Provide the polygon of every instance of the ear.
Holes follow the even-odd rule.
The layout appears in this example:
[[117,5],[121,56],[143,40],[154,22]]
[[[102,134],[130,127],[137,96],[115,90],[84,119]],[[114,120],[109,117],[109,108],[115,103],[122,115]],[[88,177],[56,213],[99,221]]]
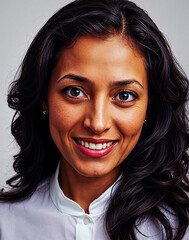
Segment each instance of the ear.
[[46,100],[41,100],[40,103],[41,103],[41,107],[44,108],[48,108],[48,105]]
[[145,118],[147,120],[148,120],[149,114],[149,108],[147,107]]
[[48,106],[46,102],[45,101],[41,101],[41,105],[43,113],[47,113],[46,114],[48,113]]

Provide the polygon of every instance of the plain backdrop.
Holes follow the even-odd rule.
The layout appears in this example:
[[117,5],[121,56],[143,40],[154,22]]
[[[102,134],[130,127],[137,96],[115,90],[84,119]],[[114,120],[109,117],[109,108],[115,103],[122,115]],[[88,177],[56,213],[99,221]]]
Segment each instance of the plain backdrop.
[[[18,148],[11,135],[10,130],[10,124],[14,111],[8,108],[6,101],[8,87],[14,78],[14,76],[32,40],[38,31],[48,19],[55,12],[64,5],[70,2],[69,0],[32,0],[28,1],[24,0],[0,0],[0,112],[0,187],[6,186],[4,181],[14,174],[12,167],[13,159],[13,155],[18,152]],[[189,40],[189,0],[134,0],[137,4],[146,10],[158,26],[159,28],[165,35],[172,48],[174,54],[187,75],[189,77],[189,52],[188,48]]]

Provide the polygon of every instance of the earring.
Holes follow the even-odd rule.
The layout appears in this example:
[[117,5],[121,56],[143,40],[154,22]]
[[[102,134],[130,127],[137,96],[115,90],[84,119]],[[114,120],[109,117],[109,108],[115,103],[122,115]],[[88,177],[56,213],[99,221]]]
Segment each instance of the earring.
[[145,125],[147,123],[147,119],[145,119],[144,122]]
[[47,115],[48,111],[47,109],[43,109],[43,114],[46,115]]

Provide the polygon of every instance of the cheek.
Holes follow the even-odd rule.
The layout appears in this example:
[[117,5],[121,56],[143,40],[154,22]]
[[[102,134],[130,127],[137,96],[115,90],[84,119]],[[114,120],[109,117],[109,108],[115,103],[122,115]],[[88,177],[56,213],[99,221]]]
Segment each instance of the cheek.
[[75,125],[79,122],[78,118],[79,110],[77,113],[76,109],[72,110],[74,109],[61,101],[51,101],[49,105],[49,127],[52,139],[59,150],[61,153],[62,151],[66,153],[67,149],[67,147],[65,147],[69,145],[70,134],[68,133],[74,129]]
[[73,106],[64,102],[60,101],[51,101],[49,105],[49,121],[50,125],[51,133],[58,132],[62,132],[60,133],[65,134],[71,130],[79,121],[80,118],[81,120],[81,110],[79,107]]
[[119,116],[117,113],[118,118],[117,119],[117,127],[118,127],[120,132],[121,132],[123,136],[131,137],[136,135],[140,135],[141,129],[142,129],[145,117],[145,111],[140,109],[134,109],[132,110],[119,113]]

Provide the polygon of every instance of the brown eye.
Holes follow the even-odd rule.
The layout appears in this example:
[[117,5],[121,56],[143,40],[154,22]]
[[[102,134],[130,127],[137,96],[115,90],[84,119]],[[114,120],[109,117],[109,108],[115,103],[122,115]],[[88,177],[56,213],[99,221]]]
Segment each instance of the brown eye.
[[81,89],[80,89],[76,87],[68,87],[70,88],[66,88],[64,91],[65,94],[71,97],[78,98],[84,97],[85,96]]
[[75,97],[79,96],[81,92],[79,89],[74,89],[74,88],[70,90],[70,95],[71,95]]
[[134,100],[138,97],[137,96],[135,93],[128,91],[122,91],[118,93],[115,98],[116,99],[123,102],[129,102]]

